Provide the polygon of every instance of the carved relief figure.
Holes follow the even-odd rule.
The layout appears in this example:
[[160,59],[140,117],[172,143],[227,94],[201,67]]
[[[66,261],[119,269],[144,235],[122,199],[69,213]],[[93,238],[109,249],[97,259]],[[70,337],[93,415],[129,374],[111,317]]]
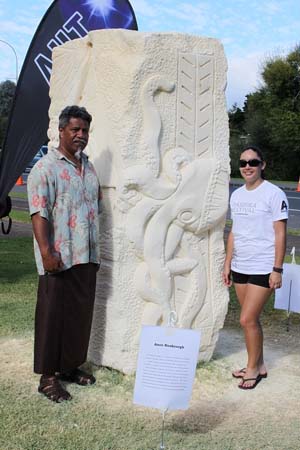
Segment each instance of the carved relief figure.
[[228,200],[229,162],[228,145],[228,122],[224,92],[227,66],[222,45],[215,39],[176,33],[144,33],[125,30],[102,30],[90,32],[84,39],[74,40],[54,49],[50,94],[51,98],[49,138],[53,144],[56,138],[57,119],[61,104],[77,103],[85,106],[92,112],[94,119],[87,152],[102,182],[103,194],[103,207],[100,238],[101,266],[97,280],[96,298],[89,354],[92,361],[130,373],[135,370],[139,334],[142,324],[166,324],[172,319],[180,327],[201,329],[202,338],[199,358],[208,360],[211,356],[226,314],[228,295],[221,278],[224,256],[223,231]]
[[[207,273],[205,261],[200,251],[196,252],[186,239],[183,245],[183,237],[185,233],[200,237],[225,216],[226,210],[226,188],[221,196],[219,190],[226,185],[228,178],[227,172],[216,158],[206,158],[192,159],[191,155],[182,147],[177,147],[166,152],[163,158],[160,151],[159,140],[162,125],[159,111],[153,97],[163,91],[169,93],[176,89],[175,84],[159,76],[153,76],[146,81],[142,90],[142,99],[144,119],[144,140],[147,144],[149,159],[143,164],[132,166],[125,171],[119,190],[119,207],[127,216],[127,232],[131,241],[134,242],[136,251],[141,260],[135,271],[135,287],[145,304],[142,323],[153,324],[168,324],[171,312],[175,313],[180,326],[191,327],[194,319],[201,309],[207,293]],[[190,288],[180,310],[177,309],[174,293],[174,280],[176,276],[187,274],[190,278]]]

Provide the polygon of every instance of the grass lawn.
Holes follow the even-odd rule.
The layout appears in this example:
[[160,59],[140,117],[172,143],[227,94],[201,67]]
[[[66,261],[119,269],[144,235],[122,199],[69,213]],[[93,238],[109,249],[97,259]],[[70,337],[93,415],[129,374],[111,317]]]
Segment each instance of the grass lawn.
[[1,288],[0,293],[0,337],[15,335],[20,336],[32,331],[32,327],[36,294],[37,279],[37,275],[33,252],[32,238],[18,238],[14,239],[0,239],[0,284]]
[[8,194],[13,198],[27,199],[27,192],[18,192],[13,190]]
[[15,221],[25,223],[31,223],[31,219],[29,213],[29,212],[18,210],[12,210],[10,214],[11,219],[12,217],[13,222]]
[[[132,403],[132,394],[134,383],[134,376],[125,376],[114,370],[103,368],[94,370],[97,380],[96,385],[85,388],[77,386],[68,387],[74,399],[61,405],[54,404],[37,393],[38,376],[32,374],[32,356],[33,326],[37,279],[31,238],[0,239],[0,351],[1,355],[0,366],[0,450],[154,450],[159,448],[160,442],[161,416],[158,411],[135,407]],[[183,412],[170,413],[167,417],[165,436],[167,450],[202,450],[209,448],[213,450],[239,450],[248,448],[234,442],[233,432],[225,433],[217,426],[221,420],[219,414],[212,413],[209,419],[200,411],[196,418],[188,420]],[[198,365],[196,382],[210,380],[212,390],[217,379],[223,388],[222,396],[226,391],[227,384],[231,382],[229,368],[225,367],[223,372],[212,362]],[[237,326],[239,310],[233,289],[231,292],[231,302],[226,322],[227,326]],[[285,313],[273,310],[272,299],[267,306],[262,320],[267,324],[272,321],[283,322]],[[205,394],[201,391],[200,397],[206,406]],[[211,407],[209,401],[207,408]]]

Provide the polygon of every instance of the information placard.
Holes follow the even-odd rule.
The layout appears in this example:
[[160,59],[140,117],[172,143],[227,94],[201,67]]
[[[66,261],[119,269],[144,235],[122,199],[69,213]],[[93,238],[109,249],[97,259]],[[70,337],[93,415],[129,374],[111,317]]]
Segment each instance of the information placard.
[[143,326],[141,333],[135,385],[133,403],[145,406],[166,410],[187,409],[190,400],[200,345],[201,333],[195,330],[153,326]]
[[275,302],[274,307],[277,309],[283,309],[289,312],[295,312],[300,313],[300,265],[294,264],[286,264],[282,265],[284,270],[283,275],[282,287],[280,289],[276,289],[275,294]]

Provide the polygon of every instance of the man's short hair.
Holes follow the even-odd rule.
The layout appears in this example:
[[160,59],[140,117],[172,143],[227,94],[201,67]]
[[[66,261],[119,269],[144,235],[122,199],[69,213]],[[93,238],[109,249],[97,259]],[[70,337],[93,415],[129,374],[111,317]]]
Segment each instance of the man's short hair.
[[92,121],[92,117],[88,112],[85,107],[80,107],[76,105],[71,105],[73,106],[68,106],[64,108],[61,112],[59,116],[59,128],[65,128],[68,124],[71,118],[77,118],[81,119],[85,121],[90,125],[91,121]]

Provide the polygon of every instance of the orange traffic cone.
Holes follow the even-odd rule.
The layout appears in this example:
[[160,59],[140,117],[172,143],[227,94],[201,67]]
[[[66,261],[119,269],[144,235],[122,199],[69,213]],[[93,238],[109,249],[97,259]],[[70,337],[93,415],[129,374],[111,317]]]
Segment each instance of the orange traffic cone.
[[19,176],[19,177],[16,182],[16,185],[23,185],[24,184],[23,181],[22,176]]
[[296,192],[300,192],[300,176],[299,178],[296,190]]

